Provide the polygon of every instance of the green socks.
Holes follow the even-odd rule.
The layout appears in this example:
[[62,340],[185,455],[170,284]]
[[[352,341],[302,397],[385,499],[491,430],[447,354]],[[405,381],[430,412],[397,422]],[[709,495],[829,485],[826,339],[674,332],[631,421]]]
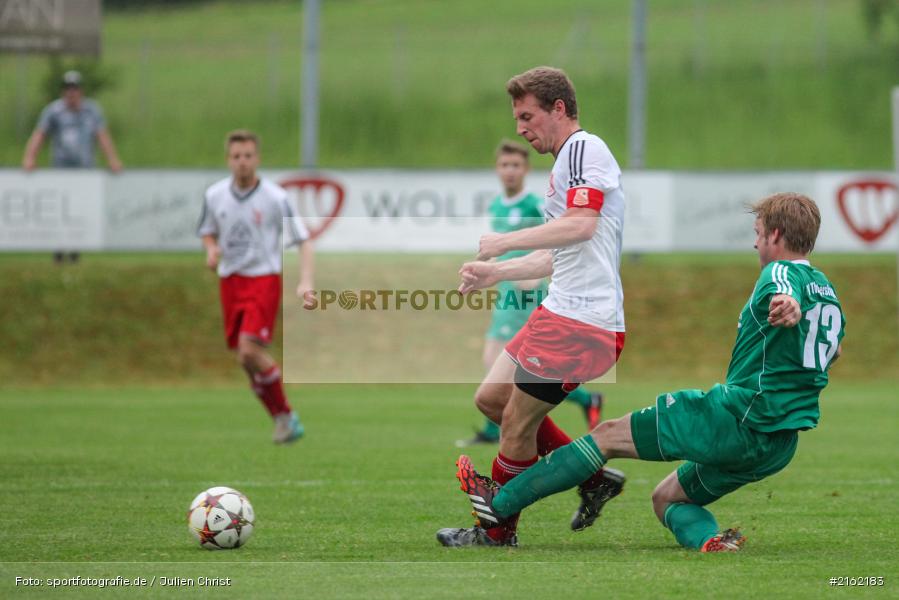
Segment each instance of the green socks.
[[500,435],[500,426],[489,419],[485,419],[485,424],[481,432],[486,436],[497,439],[499,439]]
[[583,386],[578,386],[573,392],[569,393],[565,399],[573,402],[584,408],[589,408],[591,403],[590,392],[586,390]]
[[664,515],[664,525],[670,529],[679,543],[686,548],[700,549],[706,541],[718,533],[718,524],[711,512],[699,505],[684,503],[671,503],[667,508]]
[[590,435],[586,435],[554,451],[542,458],[535,464],[504,485],[493,501],[492,507],[502,516],[513,515],[540,499],[574,487],[588,479],[605,464],[606,460]]

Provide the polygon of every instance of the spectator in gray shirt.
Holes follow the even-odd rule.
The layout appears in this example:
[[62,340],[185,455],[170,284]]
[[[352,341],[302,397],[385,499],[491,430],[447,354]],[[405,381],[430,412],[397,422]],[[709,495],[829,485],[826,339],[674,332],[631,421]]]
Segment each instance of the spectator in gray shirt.
[[[121,172],[122,165],[107,129],[104,117],[98,103],[83,97],[81,73],[68,70],[63,77],[61,98],[52,102],[43,109],[37,125],[26,146],[22,166],[27,172],[35,169],[37,156],[47,137],[51,138],[51,166],[55,168],[93,168],[95,164],[95,138],[99,143],[110,171]],[[53,254],[55,262],[62,264],[68,259],[75,263],[80,255],[76,252],[65,252],[60,250]]]
[[120,172],[122,166],[99,105],[95,101],[83,97],[80,72],[68,70],[63,77],[61,98],[52,102],[43,109],[37,125],[26,146],[22,165],[25,170],[30,171],[35,168],[37,156],[47,137],[51,138],[51,165],[55,168],[93,168],[95,164],[95,139],[97,140],[106,158],[109,169],[114,172]]

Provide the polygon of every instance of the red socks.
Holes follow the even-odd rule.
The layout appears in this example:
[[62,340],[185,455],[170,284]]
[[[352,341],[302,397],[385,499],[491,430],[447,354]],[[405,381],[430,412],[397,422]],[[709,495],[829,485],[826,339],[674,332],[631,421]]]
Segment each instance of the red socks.
[[498,454],[493,463],[492,470],[492,479],[501,485],[505,484],[513,478],[537,462],[538,458],[536,456],[528,460],[521,461],[509,459],[500,454]]
[[272,417],[286,412],[290,412],[291,408],[286,398],[284,391],[281,377],[281,373],[277,365],[273,365],[271,368],[263,372],[250,375],[251,381],[251,388],[263,404]]
[[[509,459],[501,454],[498,454],[493,463],[492,470],[492,479],[497,482],[503,485],[525,470],[529,467],[537,462],[538,456],[522,461]],[[509,518],[505,525],[488,529],[485,530],[488,536],[495,541],[503,541],[512,537],[516,532],[519,513]]]
[[539,456],[544,456],[556,449],[566,445],[572,442],[571,438],[553,422],[548,415],[541,422],[537,432],[537,447]]
[[[572,440],[565,432],[558,428],[549,417],[545,417],[538,428],[537,439],[538,455],[543,456],[558,448],[569,444]],[[503,485],[538,461],[536,457],[523,461],[509,459],[499,454],[493,463],[492,472],[492,479],[501,485]],[[515,533],[519,515],[515,515],[509,519],[505,526],[485,530],[488,536],[495,540],[500,541],[507,539]]]

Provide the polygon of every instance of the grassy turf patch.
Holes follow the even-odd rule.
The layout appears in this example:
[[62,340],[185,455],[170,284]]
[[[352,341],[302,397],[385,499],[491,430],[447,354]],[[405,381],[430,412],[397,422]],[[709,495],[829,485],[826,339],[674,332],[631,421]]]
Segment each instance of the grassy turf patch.
[[[0,254],[0,298],[6,298],[0,332],[7,345],[0,347],[0,379],[7,385],[115,385],[134,383],[153,385],[196,385],[198,381],[237,384],[244,379],[224,347],[216,277],[204,268],[200,254],[86,254],[76,266],[55,267],[47,254]],[[622,379],[645,377],[723,379],[735,335],[736,319],[758,275],[757,260],[751,253],[724,255],[648,255],[637,259],[625,258],[622,270],[628,338],[617,376]],[[834,282],[846,315],[847,327],[843,357],[833,372],[840,377],[857,379],[899,377],[899,326],[897,322],[895,258],[889,255],[854,256],[816,255],[812,259]],[[399,283],[403,289],[440,284],[440,290],[456,287],[458,266],[470,257],[459,255],[321,255],[318,259],[316,287],[335,290],[359,289],[361,282]],[[418,378],[391,381],[424,381],[443,361],[479,372],[481,346],[488,315],[481,311],[469,313],[467,321],[440,311],[426,314],[425,335],[401,338],[388,331],[379,337],[381,356],[420,367]],[[304,355],[310,370],[333,373],[337,355],[348,365],[380,360],[368,340],[359,344],[359,331],[342,329],[319,332],[313,338],[327,339],[333,351]],[[366,323],[376,330],[392,322],[375,312]],[[295,302],[285,307],[285,320],[292,320],[300,309]],[[287,266],[289,290],[293,267]]]
[[[315,386],[288,390],[307,424],[308,437],[290,448],[275,447],[268,441],[269,423],[253,398],[244,389],[21,389],[0,391],[5,436],[0,437],[0,497],[8,527],[0,528],[0,590],[11,594],[15,577],[136,576],[233,577],[233,597],[304,595],[316,597],[458,597],[461,580],[471,596],[566,594],[575,597],[697,597],[722,584],[754,598],[780,595],[787,586],[794,597],[821,597],[831,575],[886,575],[888,587],[895,583],[894,500],[899,481],[892,438],[898,413],[894,399],[895,381],[837,382],[823,394],[821,427],[802,434],[796,458],[784,472],[729,496],[712,506],[722,526],[740,525],[750,539],[745,552],[737,556],[703,556],[681,550],[653,516],[648,498],[654,486],[675,465],[619,461],[630,477],[625,495],[614,501],[595,528],[576,535],[566,529],[576,498],[566,492],[532,507],[522,517],[520,549],[456,551],[440,548],[433,537],[437,527],[467,525],[469,508],[453,477],[454,441],[478,420],[470,404],[471,386]],[[185,527],[186,506],[196,493],[214,484],[233,485],[248,495],[258,513],[258,530],[245,549],[214,553],[196,548]],[[706,386],[708,381],[660,381],[607,385],[609,417],[650,404],[655,393],[684,386]],[[574,434],[584,429],[578,410],[565,404],[556,411],[561,424]],[[475,464],[486,469],[495,449],[474,448]],[[156,596],[170,591],[157,585],[143,593]],[[88,587],[72,595],[97,594]]]

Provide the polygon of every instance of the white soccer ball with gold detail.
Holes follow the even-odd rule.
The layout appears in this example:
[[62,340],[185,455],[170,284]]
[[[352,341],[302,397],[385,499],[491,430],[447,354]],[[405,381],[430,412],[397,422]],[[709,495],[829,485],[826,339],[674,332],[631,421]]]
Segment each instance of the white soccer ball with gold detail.
[[246,544],[253,532],[255,524],[255,513],[247,497],[240,492],[229,487],[217,486],[198,494],[191,504],[188,513],[188,522],[190,531],[202,547],[211,550],[237,548]]

